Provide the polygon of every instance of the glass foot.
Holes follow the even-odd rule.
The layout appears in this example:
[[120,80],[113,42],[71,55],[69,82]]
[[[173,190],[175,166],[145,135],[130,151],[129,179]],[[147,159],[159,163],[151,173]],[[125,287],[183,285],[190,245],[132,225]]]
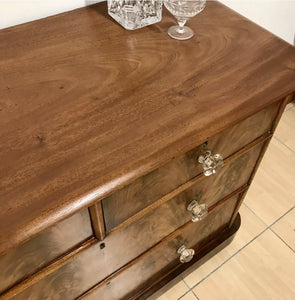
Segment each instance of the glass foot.
[[173,38],[175,39],[182,40],[186,40],[191,38],[192,36],[193,38],[194,33],[192,29],[186,26],[181,27],[177,25],[173,25],[175,26],[171,26],[168,30],[168,35]]

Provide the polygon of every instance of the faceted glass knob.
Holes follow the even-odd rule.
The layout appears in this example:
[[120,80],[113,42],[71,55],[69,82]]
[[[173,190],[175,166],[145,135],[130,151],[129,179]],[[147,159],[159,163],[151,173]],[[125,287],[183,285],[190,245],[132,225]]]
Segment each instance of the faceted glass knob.
[[186,246],[182,245],[177,251],[180,255],[180,262],[182,263],[186,263],[192,260],[193,257],[195,253],[194,249],[187,249]]
[[208,214],[208,208],[206,204],[200,204],[195,200],[194,200],[188,205],[187,210],[192,212],[192,220],[193,222],[197,222],[205,218]]
[[205,176],[209,176],[215,173],[224,165],[223,160],[223,158],[221,154],[217,154],[213,155],[211,154],[211,150],[206,150],[205,152],[198,157],[198,162],[202,164],[203,166],[203,172]]

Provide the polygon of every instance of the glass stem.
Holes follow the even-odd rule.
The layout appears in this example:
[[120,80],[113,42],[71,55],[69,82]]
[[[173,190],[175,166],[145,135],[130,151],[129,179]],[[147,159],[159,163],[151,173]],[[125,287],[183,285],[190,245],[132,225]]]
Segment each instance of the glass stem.
[[179,27],[177,30],[179,33],[183,33],[184,31],[184,26],[187,20],[188,19],[181,18],[177,18],[177,20]]

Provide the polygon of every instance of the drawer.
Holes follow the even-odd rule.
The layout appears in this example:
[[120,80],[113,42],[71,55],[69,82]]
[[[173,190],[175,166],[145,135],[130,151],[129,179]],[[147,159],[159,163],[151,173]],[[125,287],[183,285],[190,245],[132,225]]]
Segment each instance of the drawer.
[[[110,231],[124,221],[155,201],[202,172],[202,166],[196,161],[203,149],[202,145],[184,154],[175,158],[167,164],[138,179],[129,185],[109,196],[102,201],[105,219],[106,231]],[[272,126],[273,121],[277,113],[279,103],[276,103],[228,129],[216,135],[208,140],[208,146],[213,153],[221,153],[225,159],[227,157],[266,132],[270,131]]]
[[93,289],[79,299],[88,300],[106,299],[110,300],[127,299],[137,292],[142,290],[167,273],[171,269],[179,263],[179,255],[177,252],[180,246],[184,245],[189,248],[193,248],[196,250],[204,245],[215,236],[221,233],[231,218],[239,196],[235,196],[227,201],[225,204],[217,208],[204,219],[198,223],[194,223],[190,226],[178,236],[172,240],[163,244],[155,250],[146,255],[143,259],[139,260],[117,276],[115,276],[99,287]]
[[[228,163],[217,173],[213,176],[207,177],[202,177],[193,185],[182,193],[153,209],[143,216],[126,226],[109,234],[104,241],[96,245],[77,256],[69,263],[40,281],[28,289],[35,296],[29,299],[37,299],[45,296],[43,294],[45,290],[47,295],[53,295],[56,299],[56,294],[61,295],[61,299],[75,297],[79,294],[88,289],[98,281],[102,280],[137,257],[183,225],[191,219],[191,212],[187,211],[188,204],[194,199],[198,200],[201,203],[205,203],[210,207],[228,195],[247,183],[264,144],[262,143],[257,145],[237,158]],[[61,285],[71,286],[71,291],[65,291]],[[56,286],[56,275],[58,278],[58,285]],[[74,281],[79,277],[79,284]],[[17,297],[14,299],[22,299]],[[71,277],[73,273],[74,278]]]
[[[193,223],[187,231],[173,241],[170,242],[157,252],[154,252],[150,255],[142,260],[133,267],[129,268],[127,272],[122,274],[111,284],[113,291],[111,292],[109,286],[105,287],[96,295],[91,295],[91,299],[119,299],[153,276],[158,272],[173,262],[177,257],[176,251],[180,244],[185,244],[189,247],[198,243],[201,244],[205,243],[207,237],[225,226],[230,219],[238,199],[238,195],[227,200],[224,204],[217,207],[203,220],[198,223]],[[89,289],[104,278],[105,273],[112,261],[106,256],[107,244],[105,248],[101,249],[103,243],[98,243],[76,256],[70,262],[44,278],[11,299],[18,300],[30,300],[51,299],[60,300],[76,298]],[[139,236],[133,236],[139,245],[145,238],[146,231]],[[118,256],[123,257],[127,254],[128,250],[118,249]]]
[[89,214],[87,209],[86,209],[58,223],[54,226],[46,230],[42,233],[4,255],[0,257],[0,290],[2,292],[22,279],[26,277],[47,264],[54,259],[68,251],[84,240],[92,235],[92,231]]
[[105,262],[107,262],[101,270],[107,276],[124,265],[148,249],[152,247],[158,242],[190,220],[193,216],[187,209],[188,204],[193,200],[197,200],[200,203],[206,203],[208,207],[212,206],[247,183],[264,144],[260,144],[229,163],[218,173],[213,176],[207,177],[203,177],[195,184],[177,196],[169,200],[128,225],[111,233],[104,239],[105,248],[101,251]]

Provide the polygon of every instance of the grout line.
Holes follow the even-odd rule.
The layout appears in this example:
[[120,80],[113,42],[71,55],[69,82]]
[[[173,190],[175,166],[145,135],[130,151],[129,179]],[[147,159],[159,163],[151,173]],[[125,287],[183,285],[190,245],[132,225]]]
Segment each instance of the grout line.
[[200,300],[197,296],[193,290],[190,289],[187,291],[176,300],[180,300],[185,296],[191,292],[192,292],[192,293],[196,299],[196,300]]
[[253,213],[266,227],[268,226],[266,222],[265,224],[265,221],[258,215],[244,202],[243,201],[243,205]]
[[196,298],[198,300],[200,300],[196,294],[192,289],[191,291]]
[[280,220],[286,215],[290,212],[295,208],[295,205],[292,207],[286,212],[271,224],[268,226],[270,228],[271,227]]
[[[295,253],[295,250],[286,243],[272,228],[269,228],[281,241]],[[259,217],[261,216],[259,216],[245,203],[242,204],[244,205],[258,218],[267,226],[267,224]],[[291,210],[287,210],[289,211],[287,213],[293,210],[294,208],[295,207],[291,208]],[[277,219],[276,222],[280,220],[281,218],[281,217]],[[285,215],[286,214],[282,215],[285,216]],[[270,226],[272,226],[271,224]]]
[[[279,236],[276,232],[275,233],[271,227],[280,220],[287,214],[292,210],[295,208],[295,205],[276,220],[268,226],[267,225],[261,218],[261,217],[256,214],[244,201],[243,204],[244,205],[266,226],[267,226],[264,230],[252,239],[236,252],[232,255],[220,265],[217,267],[198,282],[190,288],[188,284],[186,283],[185,278],[181,278],[185,284],[189,289],[189,290],[180,297],[179,300],[191,291],[198,300],[200,300],[199,299],[193,290],[193,289],[206,279],[212,274],[220,268],[231,259],[245,248],[251,243],[259,237],[265,232],[269,229],[289,248],[295,253],[295,251]],[[272,136],[281,144],[287,148],[292,152],[295,153],[295,151],[287,145],[274,135]],[[285,110],[285,112],[295,107],[294,105]]]
[[274,139],[276,139],[279,143],[283,145],[287,148],[292,152],[295,153],[295,149],[294,151],[290,146],[287,145],[283,142],[277,137],[274,135],[273,134]]
[[180,296],[177,300],[179,300],[184,297],[184,296],[190,292],[190,287],[189,286],[182,277],[181,275],[179,276],[183,279],[182,280],[188,289],[184,294]]
[[206,279],[212,274],[219,269],[230,260],[240,252],[251,243],[267,230],[269,228],[265,228],[262,232],[253,238],[241,248],[238,251],[233,254],[221,264],[218,266],[212,271],[208,274],[206,276],[193,286],[190,288],[193,289],[201,283]]
[[186,282],[184,279],[184,277],[183,279],[181,275],[182,280],[189,290],[190,288],[190,287]]
[[295,250],[284,241],[280,236],[281,235],[278,235],[271,227],[270,230],[285,244],[291,251],[295,253]]
[[189,289],[185,292],[185,293],[178,298],[176,299],[179,300],[180,300],[186,295],[190,292],[192,291]]
[[280,220],[287,214],[292,210],[295,208],[295,206],[294,206],[286,212],[280,217],[264,229],[263,231],[253,238],[241,248],[227,259],[220,265],[208,274],[202,279],[190,288],[190,289],[187,293],[190,291],[191,291],[206,279],[212,274],[219,269],[230,260],[245,248],[269,229],[271,229],[272,226]]

